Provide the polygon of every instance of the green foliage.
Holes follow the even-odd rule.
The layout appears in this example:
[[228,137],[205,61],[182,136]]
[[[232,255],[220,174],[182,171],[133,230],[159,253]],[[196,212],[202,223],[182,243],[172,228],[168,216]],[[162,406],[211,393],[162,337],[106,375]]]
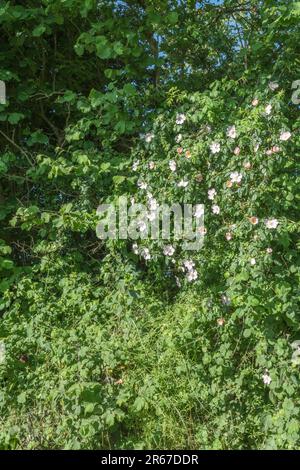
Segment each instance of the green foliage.
[[[292,102],[292,83],[299,78],[299,2],[275,0],[239,2],[226,0],[217,6],[211,2],[80,0],[15,1],[0,3],[0,79],[6,82],[7,98],[0,110],[0,449],[140,449],[300,449],[299,414],[299,246],[299,107]],[[143,239],[133,252],[131,240],[98,240],[96,208],[123,195],[148,204],[149,192],[158,202],[205,203],[205,242],[200,252],[185,254],[180,242],[170,241],[176,252],[170,257],[163,254],[165,244]],[[192,261],[198,278],[188,279],[183,262]],[[233,124],[237,134],[234,139],[226,134]],[[212,152],[212,143],[220,143],[220,151]],[[151,260],[142,256],[144,248],[149,249]],[[141,181],[147,183],[147,192],[137,185]],[[170,169],[170,161],[176,162],[176,172]],[[212,188],[217,191],[212,200],[208,195]]]

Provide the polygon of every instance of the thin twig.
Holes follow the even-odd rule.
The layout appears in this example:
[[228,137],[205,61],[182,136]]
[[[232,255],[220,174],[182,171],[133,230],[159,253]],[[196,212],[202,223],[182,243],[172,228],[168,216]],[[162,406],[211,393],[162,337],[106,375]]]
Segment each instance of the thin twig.
[[27,160],[30,165],[30,166],[34,167],[34,165],[27,153],[13,140],[2,131],[0,129],[0,134],[16,148],[25,156]]

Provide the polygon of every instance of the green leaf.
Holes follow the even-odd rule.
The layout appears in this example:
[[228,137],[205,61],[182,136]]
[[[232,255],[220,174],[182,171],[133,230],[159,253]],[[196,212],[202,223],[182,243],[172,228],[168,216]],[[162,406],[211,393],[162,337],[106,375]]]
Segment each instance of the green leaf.
[[122,43],[119,42],[119,41],[114,43],[113,48],[116,53],[116,54],[121,55],[123,54],[124,49]]
[[38,130],[38,131],[33,132],[30,136],[27,141],[27,145],[29,146],[33,146],[35,144],[40,144],[47,145],[49,142],[49,140],[46,134],[45,134],[41,131]]
[[126,128],[126,122],[123,120],[120,121],[115,125],[115,129],[118,133],[123,134],[125,132]]
[[112,49],[108,43],[107,39],[103,36],[99,36],[97,39],[96,44],[96,48],[97,56],[102,59],[107,59],[111,57],[112,53]]
[[75,43],[74,49],[77,55],[81,57],[84,53],[84,46],[81,44],[77,43],[76,45]]
[[8,116],[8,121],[12,124],[16,124],[20,121],[25,117],[22,113],[12,113],[8,115],[9,117]]
[[62,97],[58,97],[60,98],[56,101],[61,103],[68,102],[74,102],[77,97],[76,93],[70,90],[67,90]]
[[32,33],[32,34],[34,37],[38,37],[42,35],[46,31],[46,27],[44,25],[40,25],[35,28],[34,29]]
[[243,281],[248,281],[249,277],[249,272],[245,270],[241,271],[241,273],[239,273],[235,276],[235,280],[238,282]]
[[145,404],[145,401],[143,397],[137,397],[135,400],[134,404],[133,405],[134,409],[139,412],[140,411],[144,408]]
[[50,220],[50,214],[46,212],[44,212],[41,214],[41,218],[43,222],[48,223]]
[[20,404],[24,404],[26,401],[26,392],[23,392],[19,394],[17,398],[17,402]]
[[125,176],[119,175],[116,176],[115,177],[114,175],[113,180],[116,185],[118,185],[125,181],[126,177],[125,179]]
[[252,330],[250,329],[245,329],[243,333],[243,335],[245,338],[249,338],[251,336],[252,332]]
[[14,265],[13,261],[5,259],[4,260],[0,260],[1,266],[1,268],[6,269],[11,269],[15,266]]
[[126,94],[130,96],[135,94],[136,93],[136,89],[135,89],[134,85],[130,84],[132,83],[128,83],[124,85],[123,90],[125,93]]
[[170,23],[174,25],[175,24],[178,22],[178,13],[176,12],[171,12],[167,15],[167,19],[169,22]]
[[300,2],[296,2],[291,4],[291,9],[292,13],[296,15],[300,15]]
[[109,169],[111,165],[109,162],[104,162],[106,163],[102,163],[100,166],[101,171],[105,171]]

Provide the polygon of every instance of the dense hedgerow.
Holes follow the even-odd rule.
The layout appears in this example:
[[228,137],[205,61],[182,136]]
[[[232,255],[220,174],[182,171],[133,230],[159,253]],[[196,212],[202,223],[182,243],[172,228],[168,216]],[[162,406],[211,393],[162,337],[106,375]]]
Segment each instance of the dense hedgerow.
[[[203,1],[153,0],[32,0],[28,2],[13,0],[0,5],[0,81],[5,83],[7,95],[0,108],[0,449],[300,449],[299,356],[300,333],[299,244],[299,126],[299,3],[292,0]],[[96,235],[98,205],[117,201],[124,195],[132,204],[147,204],[147,221],[156,206],[166,202],[204,204],[204,245],[199,251],[183,251],[181,240],[99,240]]]
[[[39,265],[5,296],[7,311],[0,326],[6,347],[6,360],[1,366],[1,379],[6,387],[1,393],[1,447],[6,448],[264,448],[294,448],[299,446],[299,367],[292,360],[292,343],[299,338],[299,255],[297,250],[299,187],[297,157],[299,119],[282,87],[272,90],[265,81],[250,93],[230,82],[224,98],[224,83],[216,83],[208,92],[183,96],[179,105],[158,116],[146,138],[138,141],[129,161],[129,174],[119,184],[119,192],[143,202],[156,199],[158,203],[170,200],[205,203],[205,242],[200,252],[187,252],[197,276],[192,279],[180,269],[188,256],[176,242],[168,242],[176,250],[164,255],[164,246],[144,239],[133,252],[127,242],[106,242],[106,253],[97,272],[77,272],[77,258],[67,254],[56,257],[61,248],[55,241],[44,253],[42,244],[38,251],[41,257]],[[128,189],[122,192],[127,177],[133,182]],[[17,216],[28,224],[28,213]],[[187,181],[187,187],[178,187],[178,181]],[[147,188],[141,189],[140,181],[147,183]],[[79,216],[70,211],[70,220]],[[211,144],[218,142],[217,151]],[[149,256],[143,256],[147,247]]]

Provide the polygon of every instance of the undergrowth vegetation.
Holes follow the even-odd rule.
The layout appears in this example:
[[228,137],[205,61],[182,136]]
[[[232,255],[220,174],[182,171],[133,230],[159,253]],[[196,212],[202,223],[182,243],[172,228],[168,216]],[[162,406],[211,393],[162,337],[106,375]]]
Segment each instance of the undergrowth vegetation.
[[[0,449],[296,449],[300,447],[299,359],[300,329],[299,186],[300,126],[299,93],[293,92],[292,83],[299,78],[299,2],[268,0],[263,2],[226,0],[217,6],[213,2],[48,0],[27,2],[1,2],[0,79],[6,82],[7,101],[0,105],[0,275],[0,383]],[[151,211],[165,202],[204,204],[203,247],[197,251],[183,250],[182,240],[116,240],[96,238],[98,204],[116,203],[121,195],[132,205],[142,203],[149,209],[145,219],[151,220]]]

